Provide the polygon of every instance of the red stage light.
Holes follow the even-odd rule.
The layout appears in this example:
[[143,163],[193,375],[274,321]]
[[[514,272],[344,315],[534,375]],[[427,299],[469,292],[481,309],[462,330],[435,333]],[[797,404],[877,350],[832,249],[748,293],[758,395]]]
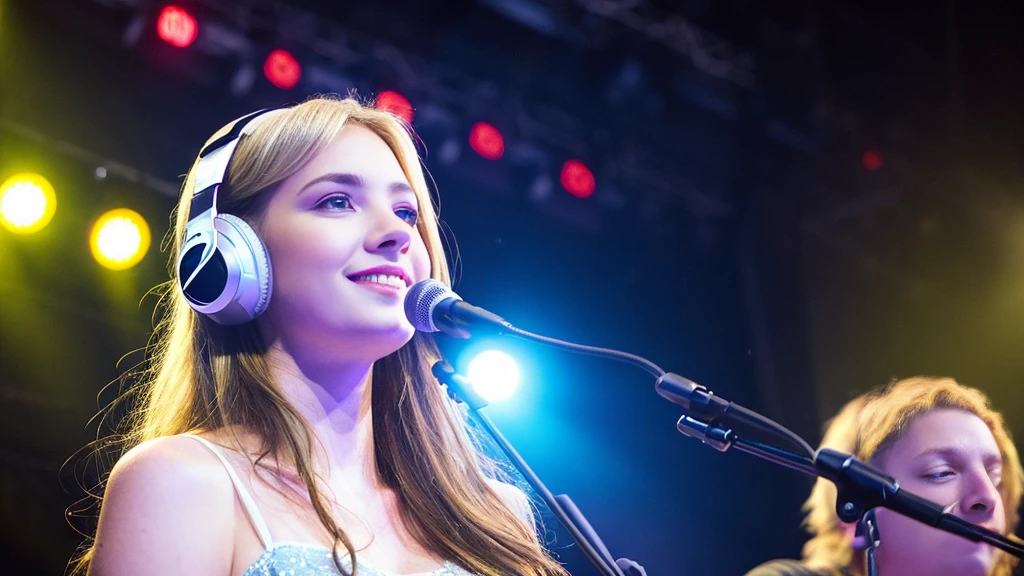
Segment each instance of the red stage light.
[[172,45],[183,48],[192,44],[198,35],[198,25],[196,19],[183,9],[172,5],[162,8],[157,20],[157,33],[160,38]]
[[875,171],[883,166],[883,161],[881,156],[877,149],[873,148],[869,148],[862,154],[862,165],[865,170],[871,171]]
[[502,157],[504,150],[504,140],[499,130],[491,124],[484,122],[478,122],[472,126],[469,137],[469,142],[472,149],[485,159],[492,160],[497,160]]
[[570,159],[563,165],[560,176],[561,183],[567,192],[579,198],[586,198],[592,195],[596,188],[596,182],[594,176],[587,166],[578,160]]
[[301,66],[297,60],[287,51],[282,49],[275,49],[267,57],[264,64],[264,72],[268,80],[276,87],[287,90],[295,87],[298,83],[301,76]]
[[386,90],[381,92],[378,96],[375,107],[378,109],[386,111],[400,117],[407,123],[411,124],[414,116],[414,111],[409,100],[399,93],[391,90]]

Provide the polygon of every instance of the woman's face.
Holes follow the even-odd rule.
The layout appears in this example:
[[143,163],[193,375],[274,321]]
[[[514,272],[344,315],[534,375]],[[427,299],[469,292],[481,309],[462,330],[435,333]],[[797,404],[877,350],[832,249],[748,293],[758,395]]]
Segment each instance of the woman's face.
[[[952,514],[1000,533],[1005,531],[1004,507],[1000,495],[1002,461],[998,447],[989,429],[979,417],[965,410],[943,408],[932,410],[916,418],[903,436],[876,459],[879,467],[898,481],[901,488],[944,506],[949,506]],[[880,508],[877,512],[880,545],[876,553],[879,574],[885,576],[897,574],[979,576],[990,574],[996,557],[996,550],[985,544],[973,542],[938,530]]]
[[267,311],[259,320],[265,337],[283,347],[294,357],[317,354],[340,360],[374,361],[396,350],[410,340],[414,330],[404,315],[403,302],[409,286],[430,276],[430,262],[426,247],[416,228],[418,200],[393,152],[379,136],[361,125],[349,123],[325,149],[279,186],[267,203],[259,232],[268,250],[273,270],[273,295]]

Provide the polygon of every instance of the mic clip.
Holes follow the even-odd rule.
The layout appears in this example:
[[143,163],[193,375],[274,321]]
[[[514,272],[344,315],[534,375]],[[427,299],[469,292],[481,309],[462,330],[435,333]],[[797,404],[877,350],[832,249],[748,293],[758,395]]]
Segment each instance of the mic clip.
[[867,576],[877,576],[876,550],[880,545],[880,537],[874,508],[865,513],[863,517],[857,524],[854,549],[863,549],[865,552],[865,564]]
[[880,537],[874,508],[865,513],[862,519],[857,522],[855,534],[855,549],[868,551],[873,550],[880,546]]

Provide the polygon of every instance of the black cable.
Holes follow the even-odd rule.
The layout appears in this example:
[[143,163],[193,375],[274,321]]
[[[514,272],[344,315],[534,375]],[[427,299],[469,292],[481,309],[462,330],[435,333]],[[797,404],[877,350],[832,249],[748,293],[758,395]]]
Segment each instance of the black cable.
[[[612,349],[576,344],[545,336],[539,335],[510,325],[505,327],[504,332],[510,335],[532,342],[579,354],[601,357],[626,363],[643,369],[657,378],[664,375],[665,371],[654,363],[640,356]],[[813,457],[814,449],[797,434],[768,418],[734,403],[730,403],[730,407],[727,412],[734,414],[738,420],[769,433],[782,437],[802,449],[807,456]]]
[[729,408],[727,408],[726,413],[739,422],[750,425],[766,432],[779,436],[788,440],[796,446],[801,447],[808,457],[813,458],[815,451],[806,441],[794,432],[765,416],[734,403],[730,403]]
[[664,375],[665,371],[651,361],[636,355],[611,349],[576,344],[532,333],[513,326],[507,326],[504,331],[508,334],[529,341],[580,354],[602,357],[623,362],[640,368],[657,377]]
[[732,445],[738,450],[757,456],[763,459],[787,468],[815,477],[817,474],[812,460],[768,445],[740,438],[734,437]]

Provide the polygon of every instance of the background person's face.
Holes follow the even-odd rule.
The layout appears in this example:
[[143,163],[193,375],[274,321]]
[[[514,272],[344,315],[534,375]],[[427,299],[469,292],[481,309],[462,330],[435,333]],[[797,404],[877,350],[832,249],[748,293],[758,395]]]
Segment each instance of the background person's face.
[[[1004,507],[999,492],[1002,464],[999,450],[991,432],[981,419],[967,411],[943,408],[932,410],[916,418],[905,434],[875,460],[878,466],[899,482],[901,488],[945,506],[950,506],[953,514],[1001,533],[1005,531]],[[912,574],[922,576],[944,575],[981,576],[989,574],[998,552],[986,544],[972,542],[927,526],[884,509],[878,509],[877,515],[881,544],[877,552],[879,574],[885,576]]]

